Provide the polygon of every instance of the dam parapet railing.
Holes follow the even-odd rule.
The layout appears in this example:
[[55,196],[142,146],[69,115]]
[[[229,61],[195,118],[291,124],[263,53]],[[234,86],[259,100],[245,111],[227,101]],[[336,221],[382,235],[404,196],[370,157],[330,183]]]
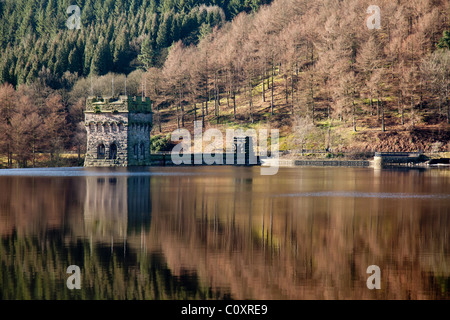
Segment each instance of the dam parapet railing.
[[[243,154],[240,158],[237,153],[233,153],[217,152],[213,156],[221,159],[220,163],[216,163],[212,164],[213,165],[237,165],[246,166],[261,165],[261,156],[255,155],[251,158],[247,154]],[[172,159],[171,152],[158,152],[150,155],[150,159],[151,165],[156,166],[175,166]],[[211,164],[206,163],[205,159],[204,154],[193,153],[189,153],[186,157],[190,159],[187,164],[185,163],[179,165],[190,165],[194,166],[207,165],[211,165]],[[198,163],[198,159],[201,159],[201,163]]]
[[[283,158],[283,156],[277,159],[270,156],[263,156],[255,154],[255,158],[256,162],[250,160],[247,154],[244,155],[243,161],[238,161],[236,152],[232,154],[219,152],[215,155],[223,159],[220,165],[255,165],[270,166],[277,165],[281,167],[314,166],[321,167],[327,166],[332,167],[365,167],[380,168],[401,166],[400,167],[426,166],[430,159],[421,152],[372,152],[373,158],[359,159],[307,159]],[[151,154],[151,165],[160,166],[171,166],[175,165],[172,160],[170,152],[159,152]],[[191,160],[189,165],[208,165],[203,159],[203,153],[201,156],[192,153],[188,155]],[[201,164],[194,160],[201,158]]]
[[[371,167],[377,169],[377,168],[394,167],[398,166],[401,167],[426,166],[429,159],[421,152],[372,152],[371,154],[366,152],[363,159],[296,159],[280,158],[278,163],[280,167],[312,166],[317,166],[321,167],[325,166],[336,167]],[[274,159],[261,159],[262,165],[274,165]]]

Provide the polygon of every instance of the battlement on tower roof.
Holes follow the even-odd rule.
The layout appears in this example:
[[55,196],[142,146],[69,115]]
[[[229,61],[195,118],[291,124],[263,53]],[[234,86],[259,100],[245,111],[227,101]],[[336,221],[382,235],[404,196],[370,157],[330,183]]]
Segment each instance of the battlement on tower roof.
[[136,113],[152,113],[151,106],[151,102],[149,97],[131,97],[122,95],[115,97],[95,97],[91,96],[87,98],[86,105],[86,113],[117,113],[121,112]]

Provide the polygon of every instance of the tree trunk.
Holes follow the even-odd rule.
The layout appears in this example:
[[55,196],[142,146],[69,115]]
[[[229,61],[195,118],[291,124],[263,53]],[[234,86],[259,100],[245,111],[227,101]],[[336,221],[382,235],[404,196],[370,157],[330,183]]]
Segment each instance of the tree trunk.
[[271,83],[272,81],[271,88],[271,115],[273,115],[274,103],[274,87],[273,89],[274,85],[273,83],[274,79],[274,66],[272,62],[272,68]]
[[236,107],[235,92],[233,88],[233,108],[234,118],[236,121]]
[[421,78],[420,81],[420,99],[419,110],[422,110],[423,104],[423,97],[422,82],[422,77],[419,78]]
[[449,85],[447,80],[446,95],[447,112],[447,124],[449,124],[450,122],[450,109],[449,92]]
[[400,108],[401,114],[401,124],[404,125],[404,113],[403,100],[403,96],[404,95],[400,94],[400,106],[401,110]]
[[214,111],[216,117],[218,115],[217,92],[217,73],[215,73],[214,76]]
[[373,115],[373,104],[372,93],[370,96],[370,113],[372,117]]
[[159,108],[159,104],[157,109],[158,117],[158,122],[159,130],[160,134],[162,132],[161,117],[160,111]]
[[205,113],[204,102],[202,102],[202,125],[204,128],[205,124]]
[[181,113],[182,128],[183,126],[184,128],[184,108],[182,104],[182,99],[181,90],[179,93],[179,102]]
[[221,104],[220,99],[220,77],[218,77],[217,92],[217,100],[218,108],[218,112],[220,112],[220,110],[219,110],[221,105],[220,102]]
[[313,77],[311,73],[310,91],[311,97],[312,116],[312,122],[314,123],[315,116],[315,112],[314,97],[314,91],[312,77]]
[[8,142],[7,149],[7,166],[10,167],[11,167],[12,163],[11,158],[10,148],[10,144]]
[[220,117],[220,96],[219,87],[217,84],[216,89],[215,99],[216,101],[216,110],[217,124],[219,123]]
[[377,118],[379,121],[380,117],[380,100],[378,96],[377,101]]
[[[208,107],[209,93],[210,95],[208,88],[208,76],[206,76],[205,83],[205,92],[206,108],[206,115],[208,115]],[[202,107],[203,109],[203,105],[202,103]]]
[[291,112],[293,116],[294,113],[294,79],[293,70],[291,67]]
[[177,120],[177,127],[179,130],[180,126],[180,121],[179,110],[179,106],[178,103],[176,108]]
[[402,105],[401,112],[401,124],[404,125],[404,109]]
[[449,124],[450,122],[450,118],[449,120],[450,116],[450,105],[448,97],[448,95],[446,99],[447,105],[447,124]]
[[381,108],[382,112],[382,131],[385,132],[385,121],[384,106],[382,101],[380,101]]
[[252,92],[252,87],[251,82],[250,80],[249,87],[249,107],[251,123],[254,123],[253,114],[253,109]]
[[197,109],[195,101],[194,104],[194,121],[197,121]]
[[35,143],[33,142],[32,152],[33,158],[33,168],[35,168]]
[[264,71],[263,71],[261,76],[262,80],[262,102],[265,102],[265,86]]
[[219,104],[218,91],[216,91],[215,98],[215,111],[217,117],[219,114]]
[[285,78],[285,102],[287,106],[288,103],[288,77],[286,72],[284,76]]
[[355,103],[356,102],[352,101],[353,106],[352,111],[352,116],[353,120],[352,118],[353,124],[353,130],[354,132],[358,131],[356,129],[355,114]]

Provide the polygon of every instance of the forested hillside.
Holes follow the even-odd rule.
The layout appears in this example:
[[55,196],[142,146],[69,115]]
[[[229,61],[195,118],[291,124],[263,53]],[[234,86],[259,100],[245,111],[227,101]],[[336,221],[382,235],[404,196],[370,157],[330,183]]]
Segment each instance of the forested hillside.
[[[173,42],[182,39],[186,45],[197,44],[200,39],[241,12],[253,12],[270,0],[249,0],[245,1],[229,0],[81,0],[74,1],[61,0],[0,0],[0,91],[0,132],[3,137],[0,141],[0,154],[5,156],[0,162],[8,166],[16,165],[27,166],[31,160],[33,167],[40,152],[51,153],[50,165],[58,165],[60,152],[74,149],[81,153],[86,140],[83,122],[84,97],[94,92],[85,89],[86,77],[90,76],[90,84],[95,83],[96,89],[106,82],[95,78],[108,73],[117,74],[117,82],[128,76],[128,94],[136,94],[142,80],[142,70],[163,65],[169,49]],[[74,4],[79,7],[81,16],[80,29],[69,29],[66,24],[74,12],[67,12],[68,7]],[[107,88],[112,88],[109,76]]]
[[366,9],[375,2],[362,0],[339,1],[329,0],[312,1],[298,0],[279,0],[268,6],[262,7],[255,15],[242,14],[202,39],[197,46],[177,42],[171,49],[163,67],[149,69],[144,82],[151,83],[151,89],[146,92],[156,103],[156,127],[164,129],[165,117],[172,116],[171,127],[190,126],[193,120],[207,118],[209,124],[225,126],[236,122],[256,128],[261,125],[280,128],[287,141],[284,147],[297,149],[309,142],[308,148],[374,151],[379,150],[448,150],[450,137],[449,132],[450,36],[449,31],[450,3],[446,1],[419,0],[411,1],[377,1],[380,11],[380,28],[369,28],[366,21],[372,15]]
[[[236,125],[256,128],[262,126],[280,129],[284,149],[382,150],[400,151],[425,150],[448,151],[450,138],[449,122],[450,114],[449,90],[450,68],[450,2],[443,0],[402,0],[396,1],[340,0],[211,1],[89,0],[76,2],[81,10],[81,29],[70,30],[66,27],[68,0],[32,1],[28,0],[0,2],[1,13],[0,36],[0,132],[4,138],[0,142],[0,153],[7,156],[4,163],[11,166],[14,159],[22,164],[35,159],[36,153],[49,152],[52,156],[64,150],[83,150],[85,132],[82,113],[87,95],[146,95],[153,101],[154,119],[153,135],[164,135],[181,126],[191,129],[195,120],[203,120],[206,126],[216,126],[221,129]],[[373,13],[366,11],[371,4],[380,7],[380,28],[368,28],[367,21]]]
[[[267,2],[263,0],[240,1],[232,0],[161,0],[45,0],[41,1],[27,0],[8,0],[0,2],[0,48],[1,52],[0,65],[0,81],[10,83],[14,85],[33,82],[39,75],[41,71],[48,69],[51,74],[59,78],[68,71],[79,76],[86,76],[92,73],[102,75],[109,72],[128,73],[139,67],[148,67],[162,64],[167,53],[167,48],[175,41],[182,39],[187,44],[194,44],[210,30],[233,18],[239,12],[256,10],[261,4]],[[68,30],[66,22],[71,15],[65,11],[72,4],[79,5],[81,16],[80,30]],[[57,80],[52,86],[60,85]]]

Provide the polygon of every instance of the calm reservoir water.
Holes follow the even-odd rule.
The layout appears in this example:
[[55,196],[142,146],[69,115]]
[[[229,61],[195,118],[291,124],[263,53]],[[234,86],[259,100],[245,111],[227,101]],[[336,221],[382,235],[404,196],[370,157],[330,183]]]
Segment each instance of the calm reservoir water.
[[[450,170],[376,170],[364,168],[281,168],[275,176],[260,176],[260,167],[176,167],[129,169],[94,169],[72,168],[0,170],[0,299],[310,299],[450,299]],[[78,265],[81,269],[81,290],[69,290],[66,286],[68,265]],[[380,267],[381,290],[368,290],[366,268],[372,264]]]

